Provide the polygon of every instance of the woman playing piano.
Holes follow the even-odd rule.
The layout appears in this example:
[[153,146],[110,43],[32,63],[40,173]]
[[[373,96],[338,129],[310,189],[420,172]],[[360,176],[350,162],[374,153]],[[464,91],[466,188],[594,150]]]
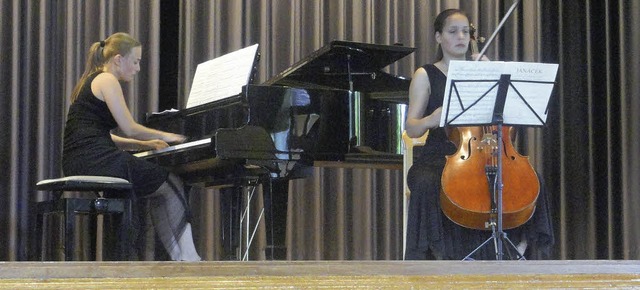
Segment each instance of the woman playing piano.
[[[414,164],[409,170],[407,181],[411,191],[409,208],[406,251],[405,258],[409,260],[424,259],[463,259],[491,235],[491,231],[467,229],[452,222],[442,212],[439,198],[442,173],[446,163],[445,156],[455,153],[457,148],[449,140],[444,129],[439,126],[449,61],[454,60],[465,60],[468,56],[470,37],[470,28],[469,19],[463,11],[456,9],[448,9],[438,15],[434,24],[436,40],[439,44],[437,59],[435,63],[422,66],[415,71],[410,87],[406,126],[407,135],[414,138],[420,137],[429,129],[429,134],[424,146],[416,147]],[[553,241],[553,235],[548,217],[545,198],[541,187],[537,209],[532,218],[524,225],[508,233],[522,254],[528,241],[541,251],[548,250]],[[496,259],[494,248],[492,243],[479,251],[473,259]]]
[[[149,199],[150,209],[146,214],[150,216],[157,233],[172,260],[181,261],[197,261],[201,259],[196,250],[193,242],[191,226],[188,220],[188,205],[185,195],[185,189],[180,178],[155,164],[135,157],[122,149],[159,149],[167,147],[169,143],[180,143],[186,140],[184,136],[148,128],[137,123],[133,118],[126,104],[120,82],[131,82],[140,69],[141,53],[141,44],[127,33],[116,33],[103,40],[92,44],[89,50],[85,70],[73,91],[64,132],[63,169],[65,175],[96,175],[116,177],[126,179],[133,183],[136,197]],[[117,128],[127,137],[120,137],[111,132]]]

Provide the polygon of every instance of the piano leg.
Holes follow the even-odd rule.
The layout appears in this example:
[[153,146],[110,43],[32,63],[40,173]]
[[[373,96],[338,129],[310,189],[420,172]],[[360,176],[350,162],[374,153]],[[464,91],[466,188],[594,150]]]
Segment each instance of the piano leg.
[[242,191],[242,207],[240,211],[239,232],[240,241],[238,247],[238,259],[244,261],[249,261],[249,253],[258,229],[260,222],[263,218],[264,214],[264,207],[261,208],[257,217],[251,214],[252,208],[252,204],[258,200],[257,192],[256,190],[260,184],[259,181],[260,178],[256,176],[248,176],[243,178]]
[[254,247],[261,247],[259,232],[265,229],[259,230],[262,221],[262,227],[267,219],[264,216],[264,207],[261,201],[262,197],[262,191],[257,177],[243,177],[235,185],[220,190],[221,196],[220,205],[224,222],[223,221],[222,238],[223,254],[224,260],[236,260],[243,261],[264,259],[264,253]]
[[266,251],[266,260],[286,260],[286,235],[288,192],[288,186],[289,180],[286,178],[275,178],[263,184],[264,192],[265,214],[267,246]]
[[[221,216],[223,220],[221,229],[223,253],[222,254],[223,260],[286,260],[286,236],[288,189],[289,180],[284,178],[271,179],[267,176],[246,175],[234,181],[232,186],[220,188],[220,204]],[[249,254],[245,257],[247,248],[249,248]],[[250,211],[246,213],[248,202]],[[264,227],[255,231],[257,226]]]
[[222,228],[222,247],[223,249],[222,260],[238,260],[238,256],[236,248],[239,242],[238,231],[239,233],[239,214],[242,200],[241,195],[241,191],[239,187],[234,186],[220,189],[220,208],[223,221],[221,224]]

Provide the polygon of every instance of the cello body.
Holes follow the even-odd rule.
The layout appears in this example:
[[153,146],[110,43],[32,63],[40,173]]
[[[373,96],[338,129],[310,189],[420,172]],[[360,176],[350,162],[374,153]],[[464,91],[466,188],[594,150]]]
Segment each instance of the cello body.
[[450,139],[458,148],[456,153],[446,157],[446,163],[441,179],[441,187],[440,200],[442,209],[445,215],[455,223],[471,229],[490,230],[489,223],[495,220],[497,213],[495,209],[496,200],[495,179],[497,168],[497,154],[502,154],[502,177],[503,229],[509,229],[517,227],[529,220],[535,211],[536,203],[540,188],[539,180],[535,171],[529,162],[528,157],[520,155],[513,147],[510,136],[515,133],[515,128],[508,126],[502,126],[502,152],[497,152],[496,126],[486,126],[484,127],[456,127],[449,133]]

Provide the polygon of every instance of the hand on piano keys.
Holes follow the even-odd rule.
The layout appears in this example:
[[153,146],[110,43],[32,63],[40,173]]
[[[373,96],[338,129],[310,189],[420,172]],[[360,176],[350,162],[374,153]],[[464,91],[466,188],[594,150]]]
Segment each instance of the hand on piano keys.
[[179,144],[158,149],[140,152],[133,155],[140,158],[148,158],[168,154],[189,150],[191,149],[207,147],[211,144],[211,138],[207,138],[198,140]]
[[168,132],[164,132],[162,139],[164,141],[167,143],[173,144],[182,143],[186,141],[187,137],[183,135]]
[[151,148],[151,150],[158,150],[163,149],[170,146],[168,143],[162,140],[158,139],[154,139],[152,140],[148,140],[142,141],[143,145],[149,148]]

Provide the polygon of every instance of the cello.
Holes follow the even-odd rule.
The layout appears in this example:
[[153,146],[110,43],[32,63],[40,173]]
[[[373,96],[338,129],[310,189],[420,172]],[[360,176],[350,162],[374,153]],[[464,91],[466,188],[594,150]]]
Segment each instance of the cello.
[[[487,125],[470,127],[449,127],[447,131],[450,140],[456,145],[457,151],[452,155],[446,156],[446,162],[441,179],[440,203],[443,213],[452,221],[457,224],[468,228],[482,230],[491,230],[491,226],[495,226],[498,213],[497,206],[502,204],[502,228],[507,229],[516,228],[530,219],[534,213],[540,186],[537,174],[529,162],[528,157],[520,154],[516,151],[512,143],[516,131],[514,127],[506,126]],[[472,53],[478,53],[475,35],[475,28],[471,25],[471,40],[470,44]],[[508,138],[498,138],[498,127],[501,127],[501,135]],[[497,180],[498,163],[501,163],[499,178]],[[496,194],[501,184],[502,190],[500,197]]]

